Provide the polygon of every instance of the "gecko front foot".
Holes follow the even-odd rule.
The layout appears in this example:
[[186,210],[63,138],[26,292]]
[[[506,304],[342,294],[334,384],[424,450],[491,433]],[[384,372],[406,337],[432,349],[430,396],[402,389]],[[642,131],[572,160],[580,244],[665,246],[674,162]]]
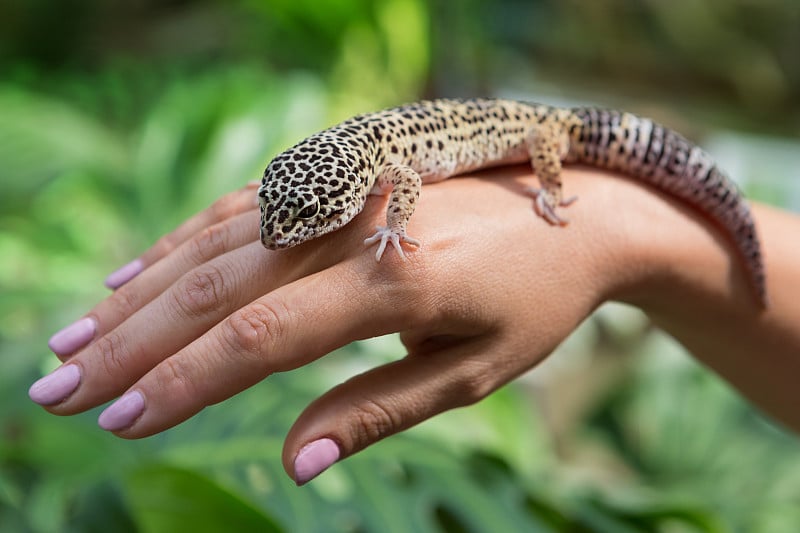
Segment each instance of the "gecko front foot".
[[406,258],[402,249],[401,242],[407,243],[417,247],[420,247],[420,241],[407,236],[404,231],[398,232],[392,230],[385,226],[377,226],[375,234],[364,241],[365,246],[369,246],[380,241],[375,257],[377,262],[379,262],[386,248],[388,242],[391,242],[393,246],[403,260],[407,259]]
[[576,201],[579,197],[575,196],[557,202],[548,194],[546,190],[533,187],[528,187],[524,190],[534,198],[534,209],[539,216],[543,218],[552,225],[566,226],[569,222],[569,220],[559,215],[555,212],[556,207],[565,207],[570,205]]

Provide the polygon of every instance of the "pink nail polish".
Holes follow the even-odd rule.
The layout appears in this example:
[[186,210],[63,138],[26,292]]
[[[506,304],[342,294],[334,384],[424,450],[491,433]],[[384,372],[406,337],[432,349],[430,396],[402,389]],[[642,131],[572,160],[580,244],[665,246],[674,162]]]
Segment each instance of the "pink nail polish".
[[328,468],[340,458],[340,450],[333,440],[328,438],[324,438],[312,442],[304,446],[298,453],[294,462],[294,472],[295,482],[299,485],[304,484],[311,480]]
[[28,394],[31,400],[41,405],[52,405],[61,402],[74,392],[80,383],[81,375],[79,367],[74,364],[67,364],[58,368],[48,375],[38,380],[30,386]]
[[103,411],[98,418],[98,425],[103,429],[109,431],[116,431],[124,429],[131,425],[140,417],[144,410],[144,397],[139,391],[133,391],[125,394],[118,399]]
[[96,323],[94,319],[90,317],[85,317],[68,326],[54,334],[50,339],[48,343],[49,347],[55,354],[63,356],[72,353],[86,345],[94,336],[96,332]]
[[141,259],[135,259],[108,275],[105,281],[105,286],[111,289],[116,289],[128,282],[140,273],[143,269],[143,264]]

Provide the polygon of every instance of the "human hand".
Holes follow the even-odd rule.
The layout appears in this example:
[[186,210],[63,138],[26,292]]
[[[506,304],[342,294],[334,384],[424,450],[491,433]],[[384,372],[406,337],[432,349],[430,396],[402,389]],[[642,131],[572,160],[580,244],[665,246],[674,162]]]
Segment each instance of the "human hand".
[[[382,218],[386,203],[372,198],[361,215],[341,230],[288,250],[266,251],[258,241],[258,216],[252,187],[229,195],[163,239],[141,257],[143,271],[90,311],[69,334],[56,335],[50,345],[65,364],[31,387],[31,397],[55,415],[76,414],[121,396],[99,416],[100,426],[124,438],[141,438],[170,428],[209,405],[220,402],[274,373],[296,369],[354,340],[400,331],[408,356],[350,379],[318,398],[303,412],[287,436],[283,456],[284,469],[299,483],[305,483],[334,462],[443,411],[475,402],[540,362],[598,305],[609,298],[641,298],[643,281],[652,279],[654,270],[638,239],[644,218],[683,212],[639,185],[578,168],[563,171],[571,193],[584,197],[568,210],[572,223],[565,228],[552,228],[533,215],[530,198],[520,192],[535,181],[526,168],[494,169],[477,177],[457,178],[426,188],[408,230],[423,242],[405,261],[390,253],[378,264],[362,240]],[[608,205],[628,205],[628,210],[607,217]],[[745,278],[740,276],[737,294],[747,293]]]
[[[99,425],[125,438],[138,438],[162,431],[262,380],[271,373],[295,369],[354,340],[400,331],[409,356],[354,378],[320,397],[302,414],[287,438],[284,461],[287,472],[302,483],[322,467],[313,454],[328,453],[332,459],[345,457],[390,434],[400,431],[447,409],[475,402],[542,360],[603,298],[608,287],[607,248],[583,229],[581,204],[570,211],[575,223],[562,230],[539,222],[521,188],[533,181],[517,168],[493,171],[501,179],[462,178],[427,188],[410,227],[424,244],[404,261],[390,253],[378,264],[361,243],[386,209],[381,199],[370,200],[364,213],[342,230],[287,251],[267,252],[258,241],[258,216],[252,187],[229,195],[158,242],[141,257],[144,270],[89,312],[83,322],[84,336],[55,338],[52,347],[65,364],[31,389],[31,397],[57,415],[75,414],[123,395],[99,417]],[[301,447],[325,439],[298,456]]]

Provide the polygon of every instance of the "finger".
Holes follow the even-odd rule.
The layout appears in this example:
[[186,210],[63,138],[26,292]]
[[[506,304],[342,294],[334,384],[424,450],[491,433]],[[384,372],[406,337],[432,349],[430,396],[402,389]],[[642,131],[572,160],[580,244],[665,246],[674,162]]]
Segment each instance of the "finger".
[[[252,243],[215,259],[185,274],[174,285],[147,304],[117,327],[107,332],[71,358],[67,364],[80,370],[80,383],[61,398],[50,395],[31,396],[35,402],[49,406],[50,411],[59,414],[72,414],[98,405],[113,398],[165,358],[181,349],[236,309],[250,302],[254,293],[281,281],[270,275],[269,253],[258,243]],[[59,371],[33,384],[47,383]]]
[[[337,461],[349,456],[386,437],[407,429],[444,411],[471,404],[483,398],[523,370],[524,364],[518,356],[519,368],[511,367],[500,370],[484,360],[487,349],[486,338],[481,336],[460,342],[446,349],[422,355],[413,355],[359,375],[338,386],[313,402],[300,416],[287,436],[283,453],[283,463],[286,471],[299,485],[308,482]],[[492,358],[499,356],[497,347],[491,347]]]
[[391,283],[372,285],[373,294],[365,291],[368,281],[355,276],[353,264],[370,260],[363,256],[284,286],[236,312],[195,342],[162,362],[129,389],[126,394],[102,413],[98,424],[126,438],[139,438],[164,430],[190,417],[205,407],[223,400],[251,386],[272,373],[296,368],[316,359],[353,340],[382,334],[402,327],[414,315],[408,310],[398,309],[398,304],[380,296]]
[[[117,396],[163,360],[182,349],[232,312],[271,290],[340,262],[348,255],[361,261],[365,261],[358,235],[370,218],[365,218],[333,234],[322,236],[310,247],[301,246],[277,252],[264,250],[260,242],[254,242],[220,256],[188,272],[155,299],[144,305],[117,327],[108,331],[70,359],[66,364],[33,384],[28,392],[31,399],[55,414],[73,414],[96,406]],[[326,288],[324,284],[309,295],[316,300],[307,303],[313,306],[322,295],[332,296],[340,285],[355,287],[353,281],[361,282],[363,275],[352,272]],[[369,293],[370,287],[361,285],[362,296]],[[386,273],[397,262],[387,261]],[[361,264],[361,272],[376,272]],[[228,342],[229,347],[237,344],[235,339]],[[201,351],[209,346],[201,343]],[[381,206],[372,206],[373,212]],[[385,283],[372,282],[385,287]],[[209,342],[205,336],[201,341]]]
[[175,250],[116,291],[98,304],[81,319],[52,336],[48,346],[63,361],[90,342],[110,332],[125,320],[164,292],[184,274],[226,253],[258,240],[258,209],[252,209],[243,213],[206,227],[184,242]]
[[[74,356],[63,366],[34,384],[29,393],[32,400],[44,406],[54,414],[73,414],[96,406],[117,396],[155,366],[199,337],[234,311],[277,288],[341,262],[348,255],[361,262],[360,272],[367,271],[358,237],[359,223],[340,230],[339,235],[327,235],[317,239],[316,245],[305,249],[301,246],[276,252],[265,250],[260,242],[251,243],[207,262],[184,275],[179,280],[117,327],[100,337]],[[363,276],[352,272],[334,281],[328,280],[329,286],[321,285],[305,296],[309,307],[320,306],[319,298],[328,298],[332,307],[338,289],[355,286],[351,278],[361,283]],[[264,311],[265,307],[256,305],[255,310],[248,308],[226,321],[240,327],[221,330],[234,334],[242,329],[243,320]],[[229,348],[237,345],[238,339],[223,340]],[[369,294],[369,285],[361,285],[361,297]],[[389,283],[370,281],[386,289]],[[238,363],[236,356],[231,353],[229,362]],[[399,260],[386,264],[398,266]],[[220,364],[220,372],[224,372],[224,364]]]
[[117,289],[138,275],[147,268],[167,255],[183,243],[204,229],[257,206],[257,200],[254,191],[258,187],[259,182],[250,182],[243,188],[228,194],[215,201],[211,206],[187,220],[172,232],[162,237],[152,246],[140,256],[109,275],[105,281],[105,285],[112,289]]

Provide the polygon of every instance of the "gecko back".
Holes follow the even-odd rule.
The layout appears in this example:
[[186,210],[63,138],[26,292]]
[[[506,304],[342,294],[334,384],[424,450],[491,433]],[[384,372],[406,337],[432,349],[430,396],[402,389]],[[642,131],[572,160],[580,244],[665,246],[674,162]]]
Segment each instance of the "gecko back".
[[388,243],[403,257],[402,243],[417,247],[420,243],[405,233],[423,183],[429,183],[481,168],[530,161],[541,187],[526,189],[535,198],[534,210],[550,224],[565,225],[569,222],[558,213],[575,199],[562,197],[561,162],[577,162],[625,173],[652,185],[697,208],[724,229],[741,255],[761,306],[766,307],[765,272],[758,239],[750,210],[733,182],[717,166],[710,155],[675,132],[648,119],[625,112],[588,107],[564,108],[512,100],[475,98],[424,101],[357,116],[307,138],[274,159],[266,169],[258,194],[262,212],[261,241],[269,249],[290,247],[335,230],[348,223],[362,209],[369,194],[388,194],[387,225],[376,228],[376,234],[364,241],[369,245],[378,243],[377,261]]

